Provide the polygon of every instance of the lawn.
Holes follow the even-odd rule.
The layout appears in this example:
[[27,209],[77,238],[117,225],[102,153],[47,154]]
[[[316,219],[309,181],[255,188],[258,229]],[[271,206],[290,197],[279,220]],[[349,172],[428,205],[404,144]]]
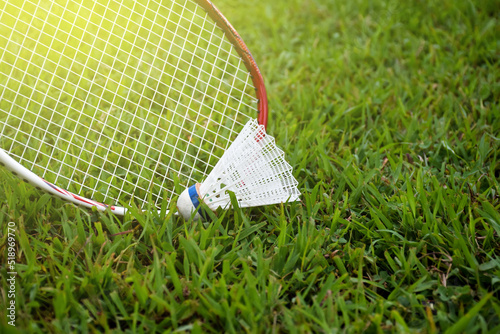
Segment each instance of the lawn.
[[[302,193],[301,202],[259,208],[230,210],[204,223],[187,223],[171,213],[143,212],[132,208],[124,219],[80,208],[44,194],[0,168],[0,316],[1,333],[43,332],[68,333],[133,332],[144,333],[169,332],[370,333],[393,332],[416,333],[499,333],[500,325],[500,29],[497,0],[392,1],[288,0],[258,1],[214,0],[248,45],[263,73],[270,102],[269,131],[293,167]],[[16,327],[7,325],[7,225],[15,221],[17,246]]]

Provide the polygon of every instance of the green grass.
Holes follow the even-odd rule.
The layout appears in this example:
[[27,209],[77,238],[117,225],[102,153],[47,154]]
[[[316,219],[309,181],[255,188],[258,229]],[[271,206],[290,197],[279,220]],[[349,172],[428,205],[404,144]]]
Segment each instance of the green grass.
[[186,223],[174,216],[134,210],[123,220],[78,208],[39,192],[0,169],[1,243],[0,328],[7,328],[5,313],[6,293],[6,222],[17,223],[17,329],[21,332],[174,332],[335,332],[500,333],[500,107],[499,22],[497,1],[314,1],[282,0],[253,2],[226,0],[215,2],[239,31],[257,60],[266,79],[271,109],[269,129],[293,166],[303,194],[301,203],[228,211],[204,223]]

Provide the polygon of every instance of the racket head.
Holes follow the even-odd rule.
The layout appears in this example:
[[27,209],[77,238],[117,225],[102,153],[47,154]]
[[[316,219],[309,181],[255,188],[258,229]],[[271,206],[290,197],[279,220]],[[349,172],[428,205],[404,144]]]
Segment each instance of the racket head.
[[78,1],[21,2],[7,1],[0,8],[0,162],[23,179],[44,190],[74,203],[103,210],[110,209],[119,215],[125,212],[119,203],[133,203],[144,208],[151,198],[158,208],[163,200],[169,201],[187,186],[205,177],[249,118],[257,118],[260,124],[266,125],[268,113],[266,91],[261,74],[250,52],[237,32],[216,7],[208,0],[182,0],[155,2],[110,2],[104,5],[96,1]]

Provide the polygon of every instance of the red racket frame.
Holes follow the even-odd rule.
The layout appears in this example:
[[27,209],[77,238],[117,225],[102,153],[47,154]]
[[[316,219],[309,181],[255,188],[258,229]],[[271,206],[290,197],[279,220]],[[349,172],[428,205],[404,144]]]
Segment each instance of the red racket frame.
[[225,32],[228,39],[233,45],[238,53],[242,58],[246,67],[251,74],[253,83],[256,90],[256,96],[258,100],[258,114],[257,121],[267,129],[268,111],[268,100],[263,78],[259,69],[250,51],[240,36],[231,24],[215,6],[213,3],[208,0],[193,0],[204,9],[215,23]]

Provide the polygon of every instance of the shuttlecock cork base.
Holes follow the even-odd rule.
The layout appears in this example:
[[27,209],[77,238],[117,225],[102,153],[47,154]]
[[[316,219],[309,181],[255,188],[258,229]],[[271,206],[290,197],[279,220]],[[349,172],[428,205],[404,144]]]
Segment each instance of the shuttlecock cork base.
[[203,213],[200,209],[200,202],[203,201],[210,209],[215,211],[218,207],[230,208],[230,199],[228,191],[234,192],[240,207],[250,207],[296,201],[299,199],[300,193],[297,187],[298,183],[292,174],[293,169],[285,160],[283,151],[276,146],[274,138],[266,133],[264,126],[258,124],[256,120],[251,120],[246,125],[229,148],[223,155],[204,182],[196,184],[183,191],[179,197],[177,205],[178,211],[185,219],[189,219],[195,210],[194,220],[203,218]]
[[200,202],[200,196],[199,191],[200,183],[196,183],[196,184],[184,190],[179,197],[177,202],[177,206],[178,212],[182,215],[185,220],[189,219],[194,211],[197,211],[193,219],[198,220],[205,216],[201,211]]

